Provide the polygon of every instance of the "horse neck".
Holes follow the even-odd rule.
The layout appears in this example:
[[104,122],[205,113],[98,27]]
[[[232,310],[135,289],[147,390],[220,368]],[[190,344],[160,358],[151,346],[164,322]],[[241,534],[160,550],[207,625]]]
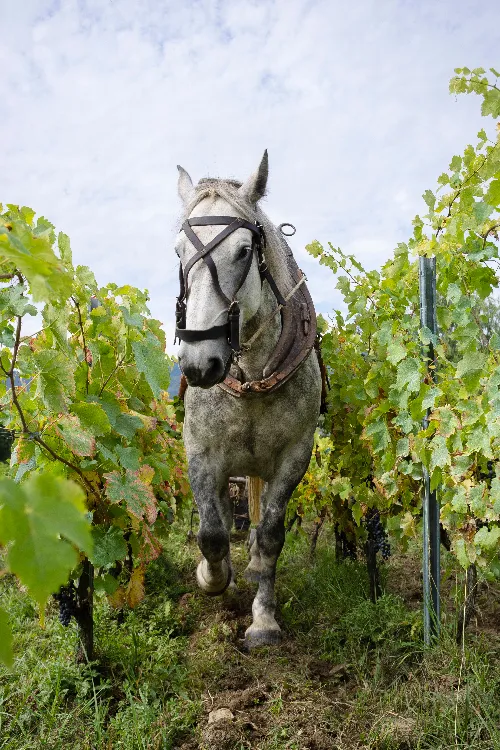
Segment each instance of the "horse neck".
[[[242,338],[243,343],[247,342],[256,331],[264,324],[263,329],[249,351],[243,353],[239,360],[239,365],[246,380],[259,380],[263,378],[263,372],[266,365],[274,351],[279,340],[282,329],[281,318],[279,312],[266,323],[272,312],[276,309],[278,302],[268,284],[264,282],[262,290],[261,304],[257,313],[250,321],[243,325]],[[258,219],[263,224],[267,239],[266,262],[281,293],[285,296],[293,286],[287,267],[282,244],[273,225],[263,213],[259,211]]]
[[263,284],[261,304],[255,316],[242,326],[242,339],[243,343],[248,341],[263,324],[264,328],[252,345],[249,351],[244,351],[238,361],[239,366],[246,381],[263,379],[263,371],[275,348],[280,336],[282,328],[280,315],[277,313],[269,322],[265,323],[267,319],[276,308],[278,303],[267,283]]

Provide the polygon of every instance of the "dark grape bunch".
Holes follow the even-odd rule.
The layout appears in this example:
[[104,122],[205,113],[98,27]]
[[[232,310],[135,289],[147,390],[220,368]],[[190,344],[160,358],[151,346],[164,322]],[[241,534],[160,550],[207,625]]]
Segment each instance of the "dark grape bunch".
[[380,520],[380,515],[378,510],[372,509],[369,514],[366,521],[366,525],[369,536],[373,541],[375,546],[375,552],[380,551],[382,558],[386,561],[391,555],[391,549],[386,531]]
[[76,617],[76,591],[72,581],[68,585],[60,588],[58,593],[53,595],[59,606],[59,619],[62,625],[66,627],[69,626],[72,617]]

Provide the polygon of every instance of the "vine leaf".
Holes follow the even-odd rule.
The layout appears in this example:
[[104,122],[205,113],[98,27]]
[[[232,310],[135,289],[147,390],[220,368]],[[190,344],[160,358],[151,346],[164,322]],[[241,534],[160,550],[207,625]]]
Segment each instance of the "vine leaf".
[[82,428],[79,418],[75,415],[63,415],[58,420],[56,427],[58,433],[72,452],[76,455],[81,457],[94,455],[96,448],[96,441],[94,436]]
[[397,366],[397,379],[396,383],[398,388],[401,389],[405,387],[411,392],[419,391],[421,382],[420,369],[420,364],[418,360],[414,358],[406,358]]
[[107,415],[101,405],[97,403],[76,402],[70,405],[70,411],[77,415],[83,427],[95,436],[103,436],[109,434],[111,430],[111,425]]
[[9,570],[17,575],[28,588],[35,600],[43,607],[49,596],[67,581],[68,573],[79,562],[76,548],[90,555],[92,551],[92,542],[89,522],[85,516],[84,493],[75,482],[46,473],[33,475],[20,485],[7,478],[0,481],[0,544],[9,545],[6,555],[6,564]]
[[145,595],[144,580],[145,571],[143,567],[139,566],[133,570],[126,590],[126,600],[128,605],[133,608],[143,600]]
[[144,466],[138,471],[126,470],[123,476],[118,470],[103,475],[106,482],[106,493],[111,503],[124,502],[130,514],[139,519],[146,518],[150,525],[154,522],[158,513],[156,498],[150,485],[151,479],[151,474],[147,472],[148,468],[154,475],[154,469]]
[[167,390],[170,379],[170,369],[169,362],[164,352],[157,346],[152,345],[150,341],[133,341],[132,346],[136,365],[139,372],[143,373],[153,393],[156,397],[160,396],[162,390]]
[[110,565],[116,561],[124,558],[127,554],[127,545],[122,531],[119,527],[115,526],[106,527],[102,525],[92,527],[93,548],[93,552],[91,560],[96,567],[101,567]]

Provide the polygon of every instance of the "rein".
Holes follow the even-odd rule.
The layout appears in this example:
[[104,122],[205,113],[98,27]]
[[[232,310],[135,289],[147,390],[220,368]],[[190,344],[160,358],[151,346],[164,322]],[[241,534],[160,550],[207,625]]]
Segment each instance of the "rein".
[[[182,229],[197,251],[187,263],[184,269],[180,263],[179,272],[180,293],[176,305],[176,326],[174,343],[178,340],[190,342],[215,339],[225,335],[234,355],[240,354],[242,349],[240,342],[240,307],[237,296],[250,270],[253,260],[254,252],[256,251],[261,282],[267,280],[279,304],[273,315],[285,305],[287,301],[281,294],[265,262],[264,251],[266,240],[262,225],[241,218],[226,216],[205,216],[187,219],[182,225]],[[217,293],[227,305],[227,322],[207,329],[186,329],[186,307],[188,295],[188,278],[191,268],[200,260],[204,261],[210,272]],[[252,251],[249,255],[233,296],[229,298],[221,288],[215,264],[210,254],[226,237],[241,227],[248,229],[253,233]],[[192,229],[193,226],[211,226],[213,225],[226,225],[224,229],[205,246]]]

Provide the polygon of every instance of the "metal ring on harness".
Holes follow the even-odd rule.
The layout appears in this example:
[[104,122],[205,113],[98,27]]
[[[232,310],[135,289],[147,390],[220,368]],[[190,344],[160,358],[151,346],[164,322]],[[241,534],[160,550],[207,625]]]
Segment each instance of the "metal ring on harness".
[[[296,228],[291,224],[287,222],[280,224],[277,228],[284,236],[288,237],[293,236],[296,232]],[[283,227],[291,227],[294,231],[290,233],[287,233],[283,231]]]

